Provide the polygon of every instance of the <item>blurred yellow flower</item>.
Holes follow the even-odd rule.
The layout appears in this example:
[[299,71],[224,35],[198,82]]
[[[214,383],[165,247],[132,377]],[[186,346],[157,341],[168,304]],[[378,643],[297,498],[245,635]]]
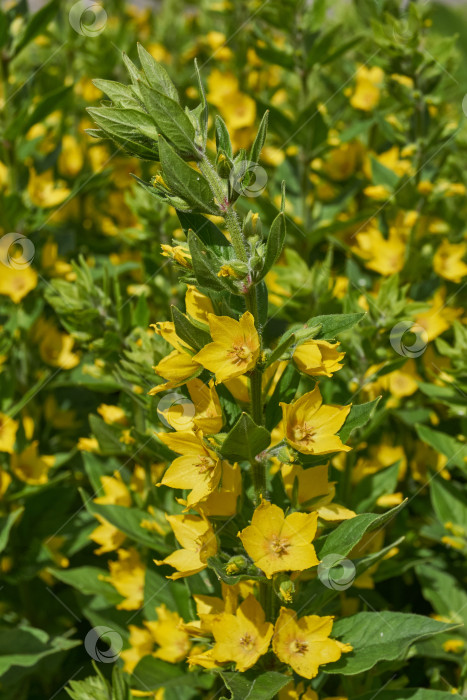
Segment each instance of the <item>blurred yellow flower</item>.
[[110,576],[100,576],[104,580],[109,581],[124,599],[116,607],[120,610],[136,610],[140,608],[143,603],[144,595],[144,587],[146,567],[141,560],[137,550],[133,548],[121,549],[117,551],[118,557],[118,561],[109,561]]
[[32,485],[39,485],[47,483],[49,469],[55,464],[55,456],[51,455],[47,456],[38,454],[38,441],[33,441],[23,452],[11,454],[11,470],[18,479]]
[[467,265],[463,260],[467,251],[466,243],[452,244],[447,240],[443,240],[436,252],[433,258],[433,267],[436,274],[454,283],[460,284],[467,273]]
[[16,305],[32,290],[37,286],[38,280],[37,272],[30,266],[22,269],[16,269],[6,266],[0,262],[0,294],[8,296]]
[[364,111],[372,111],[378,105],[380,98],[380,87],[384,78],[384,73],[382,69],[376,66],[368,68],[364,65],[360,65],[356,74],[356,85],[350,100],[350,104],[356,109]]
[[6,452],[13,455],[17,429],[19,425],[17,421],[0,412],[0,452]]

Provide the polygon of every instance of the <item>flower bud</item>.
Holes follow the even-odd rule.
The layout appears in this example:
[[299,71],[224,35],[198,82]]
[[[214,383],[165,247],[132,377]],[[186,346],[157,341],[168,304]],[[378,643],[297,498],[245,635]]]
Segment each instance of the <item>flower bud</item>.
[[243,233],[246,238],[250,238],[254,236],[260,240],[262,236],[262,226],[260,218],[258,213],[254,213],[250,210],[245,220],[243,228]]
[[274,578],[274,589],[276,593],[283,602],[289,604],[293,601],[293,598],[296,590],[294,582],[285,574],[280,574]]
[[231,169],[231,164],[224,154],[220,153],[217,158],[216,169],[220,177],[224,179],[228,179],[230,175]]
[[241,555],[237,555],[230,558],[225,567],[225,572],[229,575],[234,575],[239,573],[245,570],[248,564],[248,563],[245,557]]

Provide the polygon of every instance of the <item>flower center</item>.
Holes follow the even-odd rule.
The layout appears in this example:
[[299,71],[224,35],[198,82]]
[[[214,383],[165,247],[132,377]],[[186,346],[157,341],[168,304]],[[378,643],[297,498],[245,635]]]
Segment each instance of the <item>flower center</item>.
[[243,648],[247,650],[251,650],[254,646],[254,640],[252,636],[247,633],[242,636],[240,640],[240,644]]
[[307,423],[303,423],[302,425],[297,426],[293,428],[293,433],[294,437],[297,442],[305,442],[312,441],[316,431]]
[[304,641],[299,640],[295,640],[290,644],[290,649],[291,653],[303,655],[307,650],[308,648],[308,643]]
[[270,543],[270,547],[273,553],[280,557],[281,557],[287,554],[289,549],[290,545],[287,539],[283,538],[282,539],[277,536],[274,536]]
[[215,465],[214,460],[209,457],[205,456],[200,456],[197,463],[198,471],[202,474],[213,469]]
[[234,358],[234,362],[241,363],[249,359],[251,355],[251,351],[249,347],[245,344],[234,344],[231,354]]

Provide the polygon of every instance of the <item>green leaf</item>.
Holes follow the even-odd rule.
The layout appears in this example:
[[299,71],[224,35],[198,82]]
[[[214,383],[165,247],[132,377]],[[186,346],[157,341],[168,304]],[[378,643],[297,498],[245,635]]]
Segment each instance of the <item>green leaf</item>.
[[450,435],[435,430],[425,425],[420,424],[416,426],[417,433],[421,440],[430,446],[436,451],[444,455],[448,458],[448,462],[446,466],[450,464],[456,466],[465,472],[467,471],[467,445],[460,442]]
[[159,160],[157,140],[157,127],[149,115],[135,109],[127,109],[108,107],[88,108],[88,112],[101,129],[104,137],[110,138],[131,153],[149,160]]
[[48,656],[65,651],[80,645],[82,640],[70,640],[60,637],[52,638],[43,630],[26,626],[20,626],[15,628],[9,627],[0,628],[0,677],[11,667],[33,667],[42,659]]
[[16,56],[37,36],[44,31],[47,26],[52,20],[56,18],[60,5],[59,0],[52,0],[44,6],[38,11],[32,14],[23,31],[14,45],[13,50],[13,55]]
[[278,344],[276,347],[267,358],[265,363],[263,369],[265,369],[281,357],[286,351],[290,346],[296,342],[296,338],[293,332],[289,334],[286,334],[280,339]]
[[352,503],[359,512],[364,512],[372,509],[380,496],[393,493],[396,489],[397,485],[400,462],[400,460],[394,464],[378,471],[363,478],[355,487],[352,493]]
[[197,212],[215,214],[219,212],[214,203],[212,192],[208,183],[202,174],[191,167],[179,156],[163,137],[159,137],[159,141],[160,159],[165,182],[174,193],[182,198]]
[[190,228],[206,246],[213,247],[215,251],[217,247],[224,247],[231,248],[231,245],[220,229],[211,221],[202,215],[192,212],[184,212],[176,211],[185,234],[187,237]]
[[194,159],[199,159],[199,152],[194,142],[195,136],[195,130],[189,118],[177,102],[161,92],[145,85],[141,83],[140,88],[145,106],[149,114],[157,125],[157,129],[164,137],[170,141],[178,153],[181,153],[185,158]]
[[340,314],[323,315],[312,318],[307,322],[307,325],[312,326],[321,325],[321,328],[317,338],[329,340],[335,338],[338,334],[351,328],[358,323],[367,314],[364,312],[362,313]]
[[264,114],[262,119],[257,133],[249,154],[249,160],[253,163],[259,163],[260,155],[266,138],[268,125],[268,121],[269,111],[267,110]]
[[94,415],[89,415],[89,421],[90,427],[92,432],[98,441],[100,450],[102,454],[107,455],[121,454],[125,452],[125,446],[120,440],[121,432],[121,428],[115,425],[108,425],[104,420],[99,417]]
[[266,252],[263,267],[259,276],[259,280],[263,278],[275,263],[279,257],[282,251],[286,234],[286,222],[284,213],[280,212],[276,217],[273,222],[270,229],[266,244]]
[[218,277],[216,272],[220,269],[221,263],[211,251],[210,248],[205,246],[194,232],[190,230],[188,234],[188,243],[192,261],[193,271],[200,286],[216,290],[224,291],[229,288],[223,282],[222,278]]
[[0,518],[0,553],[4,551],[8,543],[10,532],[14,524],[22,514],[24,511],[24,506],[19,508],[9,513],[9,515]]
[[264,427],[256,425],[247,413],[242,413],[238,421],[227,435],[221,448],[221,454],[228,459],[235,460],[246,460],[253,462],[258,454],[259,454],[269,446],[271,438],[269,431]]
[[81,491],[85,507],[90,514],[95,515],[99,515],[116,527],[134,541],[158,551],[162,554],[166,554],[170,553],[171,549],[164,541],[161,535],[142,527],[141,523],[149,518],[148,512],[135,508],[131,508],[120,505],[106,505],[94,503],[87,495],[84,491]]
[[440,622],[431,618],[412,614],[397,612],[383,611],[381,612],[362,612],[347,618],[341,618],[333,625],[332,636],[338,638],[343,642],[351,644],[353,651],[342,655],[338,661],[328,665],[323,669],[326,673],[333,674],[354,675],[368,670],[374,667],[378,662],[386,660],[391,661],[404,659],[411,644],[419,640],[428,638],[454,628],[452,624]]
[[203,330],[189,320],[187,316],[176,307],[172,305],[171,310],[174,324],[177,335],[191,347],[196,350],[200,350],[207,344],[211,342],[211,337],[208,331]]
[[318,554],[321,559],[328,554],[338,554],[344,557],[356,546],[367,532],[373,531],[382,527],[392,520],[407,503],[406,499],[404,502],[395,507],[383,514],[376,514],[368,513],[362,514],[343,522],[328,535],[324,538],[324,543],[321,547],[317,547]]
[[201,111],[199,121],[201,129],[202,145],[204,150],[206,145],[208,130],[209,110],[205,92],[201,77],[200,71],[198,65],[196,57],[194,61],[195,65],[195,69],[197,77],[198,85],[201,98]]
[[199,674],[195,673],[187,673],[185,668],[154,658],[151,654],[142,658],[138,663],[134,670],[131,680],[131,688],[145,691],[182,685],[195,686],[199,683]]
[[436,612],[443,617],[448,619],[455,623],[467,626],[467,593],[460,582],[453,576],[445,571],[441,570],[430,564],[419,564],[415,569],[417,575],[421,583],[424,598],[430,602]]
[[[421,688],[402,689],[377,691],[378,700],[452,700],[452,693],[438,690],[432,690]],[[359,695],[355,700],[375,700],[375,691],[372,691],[363,695]]]
[[438,518],[442,524],[452,522],[467,530],[467,500],[460,487],[438,476],[430,482],[430,491],[432,504]]
[[178,91],[169,76],[165,68],[153,58],[153,57],[139,42],[137,45],[138,54],[142,68],[147,79],[149,85],[153,87],[157,86],[157,89],[165,95],[178,103],[179,99]]
[[220,115],[216,115],[215,121],[216,141],[216,149],[218,153],[223,152],[229,159],[233,158],[233,151],[229,133],[226,125],[224,121]]
[[274,671],[269,671],[260,675],[253,671],[242,673],[231,672],[220,670],[218,672],[231,694],[230,700],[266,700],[272,700],[282,688],[286,686],[291,681],[291,677]]
[[378,161],[373,157],[371,157],[371,164],[372,182],[376,185],[382,185],[392,190],[399,180],[398,175]]
[[345,422],[339,434],[339,436],[344,443],[347,441],[353,431],[358,428],[363,427],[371,418],[381,397],[376,398],[378,399],[362,404],[352,405],[352,406]]
[[120,107],[141,109],[141,104],[134,95],[131,87],[116,81],[101,79],[96,79],[92,81],[94,85],[109,97],[109,98],[115,106]]
[[107,569],[90,566],[84,566],[71,569],[63,569],[49,568],[47,569],[56,579],[65,583],[85,595],[103,596],[110,604],[115,605],[121,601],[122,597],[116,590],[112,584],[103,579],[109,575]]

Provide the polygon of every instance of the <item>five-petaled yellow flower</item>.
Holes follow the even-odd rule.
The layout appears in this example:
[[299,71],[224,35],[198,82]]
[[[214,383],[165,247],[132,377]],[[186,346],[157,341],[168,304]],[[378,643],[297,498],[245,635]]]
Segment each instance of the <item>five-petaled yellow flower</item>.
[[343,652],[348,652],[352,650],[351,646],[329,638],[332,628],[333,618],[329,616],[321,617],[314,614],[297,619],[296,614],[293,610],[283,607],[275,626],[273,641],[273,649],[277,657],[286,664],[290,665],[295,672],[302,677],[310,679],[316,676],[321,665],[338,660]]
[[212,632],[216,643],[212,650],[212,658],[219,662],[226,662],[231,661],[235,662],[237,671],[244,672],[255,664],[259,657],[267,652],[273,632],[273,625],[265,620],[265,614],[260,604],[253,595],[249,595],[238,608],[235,614],[223,613],[216,617],[212,625]]
[[311,543],[316,533],[318,516],[316,512],[307,514],[295,512],[286,517],[283,510],[279,507],[263,500],[254,513],[250,525],[240,532],[239,536],[245,549],[256,565],[270,579],[275,573],[287,571],[302,571],[319,564],[314,547]]
[[254,368],[258,359],[260,351],[260,344],[258,334],[254,324],[254,319],[251,313],[246,311],[239,321],[227,316],[217,316],[209,314],[208,319],[211,335],[214,342],[210,343],[194,356],[193,360],[199,363],[216,375],[216,384],[242,375]]
[[221,475],[221,462],[214,452],[205,447],[202,438],[202,434],[198,434],[192,431],[181,431],[174,433],[159,433],[158,436],[170,449],[182,455],[171,463],[159,485],[164,485],[174,488],[191,489],[186,502],[188,508],[192,507],[204,500],[214,491],[219,483]]
[[317,385],[313,391],[307,393],[291,404],[280,403],[283,411],[283,417],[285,436],[289,444],[300,452],[306,454],[326,454],[338,451],[349,451],[351,448],[343,444],[337,433],[344,423],[352,405],[345,406],[323,405],[320,391]]

